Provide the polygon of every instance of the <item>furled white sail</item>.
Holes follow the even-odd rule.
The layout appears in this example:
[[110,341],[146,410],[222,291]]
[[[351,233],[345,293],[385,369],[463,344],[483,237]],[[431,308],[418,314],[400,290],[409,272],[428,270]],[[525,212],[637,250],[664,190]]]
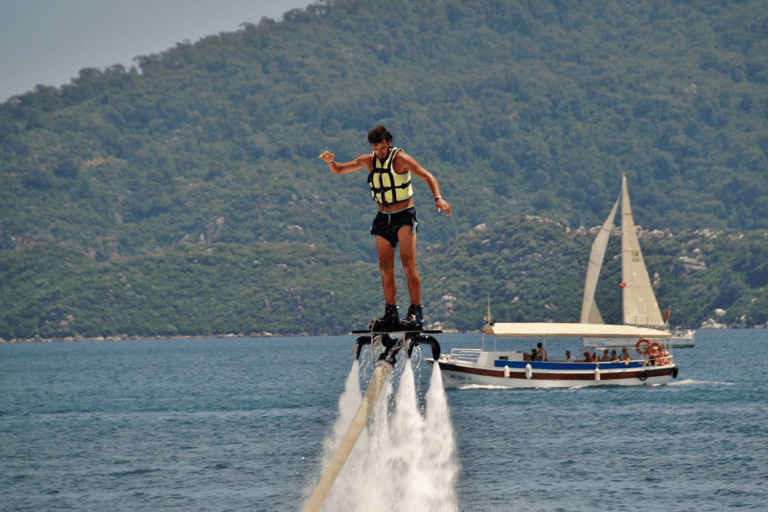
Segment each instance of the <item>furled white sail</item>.
[[619,202],[618,198],[607,219],[596,236],[591,248],[585,283],[580,323],[603,324],[604,322],[594,299],[596,288],[610,233],[614,223],[615,216]]
[[625,176],[622,176],[622,252],[623,324],[630,325],[664,328],[664,323],[660,310],[657,303],[641,252],[632,215]]

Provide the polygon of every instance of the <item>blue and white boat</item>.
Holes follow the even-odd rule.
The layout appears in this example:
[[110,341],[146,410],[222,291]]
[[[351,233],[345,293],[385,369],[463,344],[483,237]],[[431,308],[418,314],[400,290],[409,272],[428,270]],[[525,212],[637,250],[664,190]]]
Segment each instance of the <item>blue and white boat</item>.
[[[671,353],[672,347],[695,346],[694,332],[672,333],[658,306],[651,281],[642,257],[630,206],[626,177],[622,176],[621,195],[597,235],[591,249],[584,291],[580,323],[494,323],[488,310],[481,348],[458,348],[440,356],[438,361],[446,388],[489,386],[511,388],[539,388],[654,385],[665,384],[679,374]],[[621,201],[622,281],[623,323],[619,325],[605,324],[595,301],[595,291],[609,237]],[[581,341],[582,353],[569,360],[539,360],[521,349],[497,350],[499,338],[511,338],[528,341],[528,348],[551,339],[569,338]],[[606,349],[627,350],[621,360],[595,360],[600,352],[608,353]],[[493,350],[485,350],[485,335],[493,335]],[[590,352],[598,349],[597,355]]]
[[[662,347],[662,342],[670,337],[670,333],[662,330],[622,325],[604,325],[573,323],[490,323],[485,326],[481,348],[455,348],[448,354],[442,354],[438,360],[445,388],[488,387],[517,388],[570,388],[577,387],[658,385],[667,383],[678,375],[678,366],[674,364],[672,355]],[[599,361],[531,360],[530,354],[514,347],[507,350],[499,350],[498,345],[500,338],[510,338],[536,345],[540,340],[546,348],[546,340],[562,338],[584,339],[597,338],[632,341],[635,346],[629,359],[618,361]],[[493,349],[487,351],[485,347],[487,335],[493,336]]]

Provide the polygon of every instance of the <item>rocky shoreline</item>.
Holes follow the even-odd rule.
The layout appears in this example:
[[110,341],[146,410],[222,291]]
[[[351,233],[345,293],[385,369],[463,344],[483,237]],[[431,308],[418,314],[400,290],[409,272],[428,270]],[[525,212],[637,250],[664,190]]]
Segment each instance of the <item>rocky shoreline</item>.
[[[232,333],[204,335],[140,336],[134,335],[130,336],[125,334],[102,337],[85,337],[45,338],[38,336],[31,338],[15,338],[8,340],[0,338],[0,344],[33,343],[38,342],[43,343],[66,342],[93,342],[114,341],[137,340],[173,340],[196,339],[217,339],[240,338],[288,337],[293,337],[316,336],[305,332],[301,333],[285,334],[276,334],[269,332],[261,332],[257,333],[237,334]],[[448,334],[453,334],[460,333],[460,331],[449,329],[443,329],[443,333]],[[351,333],[342,333],[340,334],[326,334],[317,336],[339,336]]]
[[[0,344],[32,343],[77,342],[92,342],[138,340],[169,340],[204,339],[252,338],[277,337],[292,337],[315,336],[305,332],[289,334],[274,334],[270,332],[261,332],[259,333],[235,334],[234,333],[203,335],[144,336],[130,335],[121,335],[90,337],[45,338],[38,336],[31,338],[15,338],[8,340],[0,338]],[[719,323],[712,318],[707,319],[697,330],[717,329],[768,329],[768,322],[764,325],[747,326],[739,322],[730,325]],[[465,332],[451,329],[443,329],[444,334],[470,333],[480,331],[469,331]],[[328,334],[328,336],[347,335],[343,334]]]
[[[155,340],[178,339],[213,339],[236,338],[251,338],[279,336],[268,332],[261,333],[235,334],[189,335],[157,336],[117,335],[102,337],[103,336],[91,337],[80,337],[82,336],[59,338],[45,338],[38,336],[31,338],[15,338],[8,340],[0,338],[0,343],[27,343],[40,342],[44,343],[61,342],[80,342],[87,341],[91,342],[114,341],[137,340]],[[279,335],[280,336],[310,336],[306,333],[301,334]]]

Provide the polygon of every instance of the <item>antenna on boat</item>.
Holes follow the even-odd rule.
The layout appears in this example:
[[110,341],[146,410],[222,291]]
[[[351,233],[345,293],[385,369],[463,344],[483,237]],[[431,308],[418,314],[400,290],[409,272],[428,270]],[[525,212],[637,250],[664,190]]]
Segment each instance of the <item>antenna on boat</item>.
[[485,327],[490,326],[494,324],[492,317],[490,305],[490,298],[488,295],[487,300],[487,307],[486,314],[484,318],[485,324],[483,330],[482,328],[481,348],[484,352],[485,348],[485,335],[486,331]]

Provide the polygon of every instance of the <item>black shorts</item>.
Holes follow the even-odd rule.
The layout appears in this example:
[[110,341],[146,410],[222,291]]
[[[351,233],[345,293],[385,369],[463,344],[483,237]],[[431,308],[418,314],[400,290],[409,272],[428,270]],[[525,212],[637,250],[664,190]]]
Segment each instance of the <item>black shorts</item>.
[[370,234],[380,236],[388,240],[393,248],[397,246],[399,229],[404,226],[412,226],[412,233],[416,234],[418,225],[414,206],[392,213],[388,213],[379,211],[373,222]]

